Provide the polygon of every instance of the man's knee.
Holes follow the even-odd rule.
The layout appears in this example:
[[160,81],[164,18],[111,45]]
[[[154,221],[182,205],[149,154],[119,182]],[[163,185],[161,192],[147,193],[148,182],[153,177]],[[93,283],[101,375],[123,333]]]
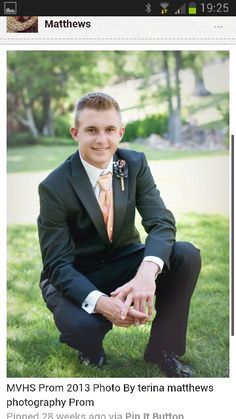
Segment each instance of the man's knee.
[[173,248],[172,257],[175,262],[177,261],[177,263],[187,267],[190,267],[196,271],[200,271],[201,267],[201,259],[200,250],[193,245],[192,243],[188,242],[176,242]]
[[102,335],[107,333],[112,327],[112,323],[102,316],[103,315],[97,314],[91,314],[83,313],[86,314],[82,317],[80,317],[76,327],[75,330],[79,330],[80,334],[80,335],[84,336],[88,335],[89,336]]
[[79,337],[92,336],[101,333],[106,333],[111,327],[111,323],[102,316],[97,314],[89,314],[83,309],[78,307],[66,299],[65,298],[61,298],[57,305],[54,308],[53,313],[55,322],[59,330],[63,334],[75,335]]
[[60,342],[65,343],[77,350],[89,354],[96,352],[101,348],[102,342],[107,332],[111,329],[112,325],[109,321],[104,318],[97,318],[97,315],[91,315],[87,314],[87,316],[83,314],[79,316],[74,316],[69,319],[66,323],[59,324],[57,319],[56,324],[60,332]]

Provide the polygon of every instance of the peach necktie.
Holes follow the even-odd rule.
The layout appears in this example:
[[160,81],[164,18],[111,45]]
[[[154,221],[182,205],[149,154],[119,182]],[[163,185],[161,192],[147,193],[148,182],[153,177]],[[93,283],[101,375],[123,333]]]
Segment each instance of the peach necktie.
[[113,203],[113,194],[111,190],[111,183],[112,175],[110,172],[104,175],[100,175],[97,182],[100,187],[100,192],[98,197],[98,201],[103,214],[103,218],[106,226],[107,228],[107,232],[109,240],[112,241],[113,229],[113,220],[114,216]]

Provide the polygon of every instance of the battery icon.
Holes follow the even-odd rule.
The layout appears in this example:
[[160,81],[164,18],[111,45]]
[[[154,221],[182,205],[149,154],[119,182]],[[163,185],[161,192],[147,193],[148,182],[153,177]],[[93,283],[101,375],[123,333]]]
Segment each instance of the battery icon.
[[189,2],[188,9],[188,14],[191,15],[195,15],[196,13],[196,3],[192,2],[190,4]]

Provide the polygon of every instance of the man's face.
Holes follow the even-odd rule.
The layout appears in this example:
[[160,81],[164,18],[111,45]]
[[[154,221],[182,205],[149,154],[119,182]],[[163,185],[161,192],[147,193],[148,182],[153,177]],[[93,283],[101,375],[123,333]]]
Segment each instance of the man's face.
[[124,128],[122,125],[118,112],[113,108],[106,110],[98,110],[89,108],[85,108],[80,112],[79,121],[79,128],[71,128],[72,137],[79,143],[80,153],[82,158],[89,163],[94,166],[102,169],[106,168],[117,149],[119,142],[122,138],[124,133]]

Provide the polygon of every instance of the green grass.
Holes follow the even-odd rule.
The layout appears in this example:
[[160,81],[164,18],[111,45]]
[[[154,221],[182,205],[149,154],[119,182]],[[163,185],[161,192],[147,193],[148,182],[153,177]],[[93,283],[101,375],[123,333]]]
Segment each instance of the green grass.
[[[38,285],[41,263],[36,226],[11,226],[8,233],[9,248],[8,267],[8,377],[162,377],[157,367],[147,366],[141,358],[149,335],[149,325],[124,329],[115,327],[107,336],[104,343],[105,349],[108,354],[108,362],[103,369],[82,366],[77,363],[77,352],[58,342],[58,333],[54,324],[51,313],[47,310],[42,299]],[[182,218],[178,224],[178,240],[189,240],[202,250],[203,267],[200,278],[192,300],[189,322],[187,351],[184,359],[194,366],[197,377],[228,377],[229,294],[228,259],[228,220],[220,216],[209,216],[189,214]]]
[[[214,156],[218,156],[227,155],[228,151],[224,150],[214,151],[201,151],[193,150],[195,151],[173,150],[152,150],[146,146],[142,144],[132,144],[131,142],[130,148],[136,151],[139,151],[144,152],[148,161],[159,160],[157,161],[164,160],[174,160],[185,159],[198,158]],[[122,147],[122,142],[121,145]]]
[[[68,156],[76,151],[76,147],[72,141],[70,146],[45,146],[39,145],[16,148],[10,148],[8,151],[8,155],[7,159],[8,163],[8,173],[19,172],[34,172],[47,170],[51,170],[61,164]],[[196,151],[166,150],[151,150],[143,144],[130,143],[130,149],[141,151],[145,153],[148,160],[170,160],[201,157],[215,156],[228,154],[228,151]],[[71,142],[68,139],[68,144]]]
[[39,145],[23,147],[19,148],[10,148],[8,151],[8,172],[26,172],[50,170],[56,167],[64,161],[68,156],[76,151],[76,146],[73,142],[68,140],[68,146],[43,146]]

